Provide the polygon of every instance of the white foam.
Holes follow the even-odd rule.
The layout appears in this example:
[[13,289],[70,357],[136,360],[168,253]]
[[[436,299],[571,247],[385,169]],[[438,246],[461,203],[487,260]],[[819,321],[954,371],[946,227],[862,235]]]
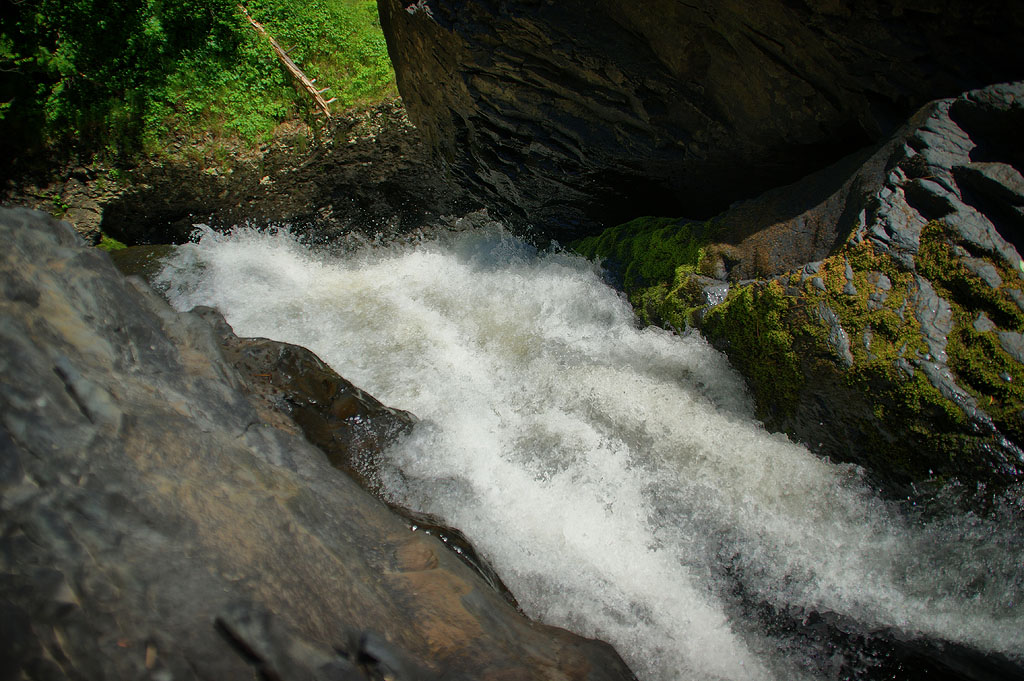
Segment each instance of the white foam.
[[853,467],[832,465],[756,424],[742,383],[722,357],[697,336],[678,337],[656,329],[636,330],[628,303],[603,284],[593,264],[568,255],[541,255],[500,231],[467,233],[448,243],[368,251],[341,261],[315,255],[287,236],[238,230],[230,237],[207,232],[198,244],[182,247],[161,276],[179,310],[202,304],[220,308],[239,335],[265,336],[308,346],[346,377],[386,403],[416,413],[423,422],[392,451],[385,475],[391,496],[407,505],[439,515],[464,531],[498,571],[530,616],[612,642],[641,678],[795,678],[796,672],[770,639],[730,613],[725,574],[727,564],[751,594],[777,605],[842,612],[870,627],[895,626],[1018,656],[1024,649],[1024,615],[1017,606],[1021,591],[1022,546],[976,518],[956,518],[916,525],[871,496]]

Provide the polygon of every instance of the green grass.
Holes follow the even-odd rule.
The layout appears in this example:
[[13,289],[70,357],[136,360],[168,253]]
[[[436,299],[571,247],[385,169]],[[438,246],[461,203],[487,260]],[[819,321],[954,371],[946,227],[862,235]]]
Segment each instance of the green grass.
[[[118,159],[137,153],[164,155],[172,141],[200,139],[253,146],[268,139],[281,121],[300,117],[312,123],[316,114],[309,94],[297,88],[266,40],[251,28],[233,0],[41,0],[14,4],[15,17],[0,28],[0,67],[6,74],[0,85],[0,130],[8,143],[37,150],[73,146],[78,152]],[[331,87],[326,97],[337,97],[333,110],[379,101],[397,92],[374,0],[249,0],[249,11],[319,86]]]

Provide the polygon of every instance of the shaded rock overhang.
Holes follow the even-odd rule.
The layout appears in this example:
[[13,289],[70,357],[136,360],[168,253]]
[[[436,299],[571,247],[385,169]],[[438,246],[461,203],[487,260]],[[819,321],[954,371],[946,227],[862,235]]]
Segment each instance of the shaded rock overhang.
[[1024,20],[1022,5],[1005,0],[966,4],[954,2],[725,2],[661,0],[640,3],[611,0],[377,0],[400,91],[412,119],[455,178],[512,221],[557,236],[574,236],[645,213],[707,218],[732,202],[793,181],[889,134],[924,102],[984,85],[1024,77],[1024,57],[1015,44]]

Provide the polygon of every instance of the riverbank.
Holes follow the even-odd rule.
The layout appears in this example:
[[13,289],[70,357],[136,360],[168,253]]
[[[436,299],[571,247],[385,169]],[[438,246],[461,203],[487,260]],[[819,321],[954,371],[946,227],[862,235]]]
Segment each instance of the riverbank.
[[69,163],[9,185],[2,196],[3,204],[40,209],[70,223],[88,242],[126,245],[186,242],[198,222],[225,229],[236,224],[284,225],[326,244],[348,233],[389,236],[410,231],[446,215],[459,215],[479,207],[437,168],[417,129],[409,122],[400,99],[392,98],[376,104],[352,108],[334,117],[330,126],[313,127],[296,118],[279,124],[272,139],[255,147],[244,143],[210,145],[210,138],[173,140],[168,155],[119,166],[96,160],[87,164]]

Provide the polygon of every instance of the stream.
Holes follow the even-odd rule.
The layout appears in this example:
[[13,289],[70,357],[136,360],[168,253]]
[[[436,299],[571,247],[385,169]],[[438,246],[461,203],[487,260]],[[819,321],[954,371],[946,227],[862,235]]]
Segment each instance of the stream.
[[307,247],[288,234],[238,228],[228,236],[205,229],[197,242],[178,248],[157,280],[177,310],[205,304],[219,308],[239,336],[264,336],[309,347],[342,375],[390,406],[412,411],[421,422],[388,452],[381,479],[391,500],[438,516],[464,532],[505,581],[528,616],[612,643],[642,681],[677,679],[777,679],[910,678],[915,659],[954,649],[997,679],[1024,662],[1024,550],[1021,499],[1007,498],[986,517],[885,502],[868,486],[859,468],[831,463],[758,424],[744,384],[722,355],[694,333],[679,336],[656,328],[639,329],[625,298],[605,284],[598,265],[559,251],[541,252],[494,226],[389,246],[367,246],[336,254]]

